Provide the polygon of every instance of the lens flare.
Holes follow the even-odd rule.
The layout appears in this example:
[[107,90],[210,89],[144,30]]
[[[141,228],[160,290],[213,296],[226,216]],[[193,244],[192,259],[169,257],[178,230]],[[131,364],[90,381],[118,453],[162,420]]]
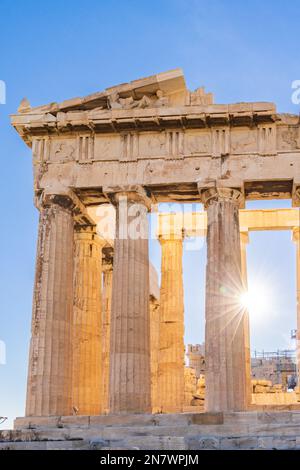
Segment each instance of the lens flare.
[[250,317],[258,319],[264,317],[270,313],[271,309],[271,297],[268,290],[267,286],[257,285],[249,287],[248,291],[243,292],[240,297],[240,303],[242,307],[248,309]]

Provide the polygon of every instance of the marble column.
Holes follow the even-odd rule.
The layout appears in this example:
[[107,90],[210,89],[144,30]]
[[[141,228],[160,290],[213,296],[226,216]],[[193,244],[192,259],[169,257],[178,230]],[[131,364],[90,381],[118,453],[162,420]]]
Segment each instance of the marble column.
[[160,317],[160,307],[159,302],[154,296],[150,295],[149,305],[150,309],[150,342],[151,364],[151,403],[152,413],[160,412],[159,403],[159,397],[160,395],[158,387],[158,374],[159,352],[159,339]]
[[300,383],[300,228],[296,226],[293,230],[293,241],[295,242],[296,246],[296,281],[297,315],[297,324],[296,345],[296,357],[297,365],[298,387]]
[[102,349],[101,345],[102,333],[102,259],[102,247],[103,243],[96,233],[96,228],[92,226],[75,226],[74,285],[73,339],[73,371],[72,406],[78,415],[94,415],[101,414],[103,407],[101,394],[102,372],[101,366],[102,360]]
[[[244,307],[244,316],[243,314],[245,333],[244,331],[245,339],[245,347],[246,369],[246,400],[247,406],[251,404],[251,392],[252,394],[251,385],[251,358],[250,337],[249,314],[248,309]],[[249,236],[248,232],[240,232],[241,248],[241,267],[243,287],[243,291],[247,292],[248,287],[247,266],[247,253],[246,248],[249,241]]]
[[249,236],[248,232],[241,231],[240,233],[241,251],[241,269],[244,289],[246,292],[248,287],[247,270],[247,245],[249,242]]
[[247,376],[245,330],[245,312],[241,304],[241,295],[243,291],[243,283],[241,267],[241,251],[239,221],[239,210],[242,200],[242,195],[238,190],[227,188],[212,188],[202,193],[202,199],[207,210],[208,227],[207,234],[206,302],[205,325],[206,390],[205,409],[210,412],[227,411],[239,411],[247,409]]
[[136,188],[125,191],[118,189],[117,193],[109,195],[116,208],[116,233],[114,245],[114,260],[111,317],[110,356],[110,382],[109,386],[110,404],[110,413],[144,413],[151,412],[150,350],[149,284],[148,224],[147,213],[150,208],[150,202],[142,188]]
[[112,289],[113,266],[112,261],[103,264],[103,294],[102,307],[103,311],[102,322],[102,384],[103,409],[104,413],[108,414],[109,410],[109,377],[110,343],[110,323],[111,311]]
[[26,416],[72,415],[72,322],[73,300],[73,239],[74,235],[73,224],[72,203],[67,197],[57,196],[50,196],[40,206],[40,215],[35,280],[33,303],[33,310],[27,393]]
[[158,388],[159,392],[160,408],[162,412],[169,413],[181,412],[183,410],[184,398],[184,358],[185,354],[184,341],[184,305],[183,282],[182,267],[183,245],[183,239],[182,230],[167,235],[159,234],[159,238],[161,245],[161,280],[160,303],[159,357],[158,374]]

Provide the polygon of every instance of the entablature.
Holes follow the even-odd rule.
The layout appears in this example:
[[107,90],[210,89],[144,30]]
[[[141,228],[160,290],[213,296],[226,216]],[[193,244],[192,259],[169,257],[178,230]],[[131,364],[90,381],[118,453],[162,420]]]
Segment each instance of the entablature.
[[127,184],[140,185],[151,192],[156,202],[175,201],[187,202],[200,200],[198,187],[205,189],[214,185],[242,190],[246,199],[277,198],[292,198],[294,207],[299,205],[300,169],[300,127],[299,116],[277,113],[274,103],[262,102],[227,104],[214,104],[212,95],[199,88],[193,92],[186,89],[182,70],[171,71],[113,87],[86,97],[32,108],[27,100],[22,101],[18,114],[12,116],[12,123],[27,144],[32,147],[34,171],[34,184],[36,192],[52,187],[58,181],[66,187],[71,188],[90,205],[107,201],[102,187]]

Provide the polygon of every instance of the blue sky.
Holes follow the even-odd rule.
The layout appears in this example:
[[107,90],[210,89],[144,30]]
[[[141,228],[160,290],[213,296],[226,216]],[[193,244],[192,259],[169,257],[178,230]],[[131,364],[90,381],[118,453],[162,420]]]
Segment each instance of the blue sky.
[[[24,414],[24,405],[37,223],[37,214],[32,201],[32,174],[30,152],[9,124],[9,114],[15,112],[22,98],[27,95],[32,105],[36,105],[91,93],[109,86],[177,67],[183,67],[188,87],[192,89],[202,85],[215,94],[215,101],[220,103],[262,100],[276,102],[279,111],[299,114],[299,107],[291,103],[291,82],[300,78],[299,43],[300,2],[296,1],[269,0],[245,2],[230,0],[174,0],[130,1],[72,0],[44,2],[33,0],[0,0],[0,80],[5,80],[7,87],[7,105],[0,105],[1,209],[0,245],[1,249],[0,279],[1,291],[0,318],[0,340],[5,342],[7,350],[7,365],[0,365],[0,413],[12,417]],[[258,276],[269,279],[274,295],[274,305],[263,323],[252,321],[252,348],[275,349],[289,347],[289,331],[296,326],[295,279],[295,248],[291,242],[289,233],[281,232],[272,234],[268,232],[252,234],[248,252],[249,278],[253,279]],[[204,283],[205,247],[197,252],[185,252],[184,259],[186,298],[186,342],[199,342],[203,341],[204,311]],[[158,264],[160,247],[151,246],[153,261]],[[290,207],[287,201],[270,203],[269,207]],[[259,207],[255,202],[250,207]]]

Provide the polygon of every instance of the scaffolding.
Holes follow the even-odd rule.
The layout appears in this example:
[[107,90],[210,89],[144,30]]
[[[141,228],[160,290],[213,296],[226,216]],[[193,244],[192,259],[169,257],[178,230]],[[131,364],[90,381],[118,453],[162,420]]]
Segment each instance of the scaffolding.
[[289,359],[295,361],[296,361],[296,350],[292,349],[294,350],[287,350],[267,351],[264,350],[260,351],[254,350],[253,357],[252,355],[253,358],[262,359]]

